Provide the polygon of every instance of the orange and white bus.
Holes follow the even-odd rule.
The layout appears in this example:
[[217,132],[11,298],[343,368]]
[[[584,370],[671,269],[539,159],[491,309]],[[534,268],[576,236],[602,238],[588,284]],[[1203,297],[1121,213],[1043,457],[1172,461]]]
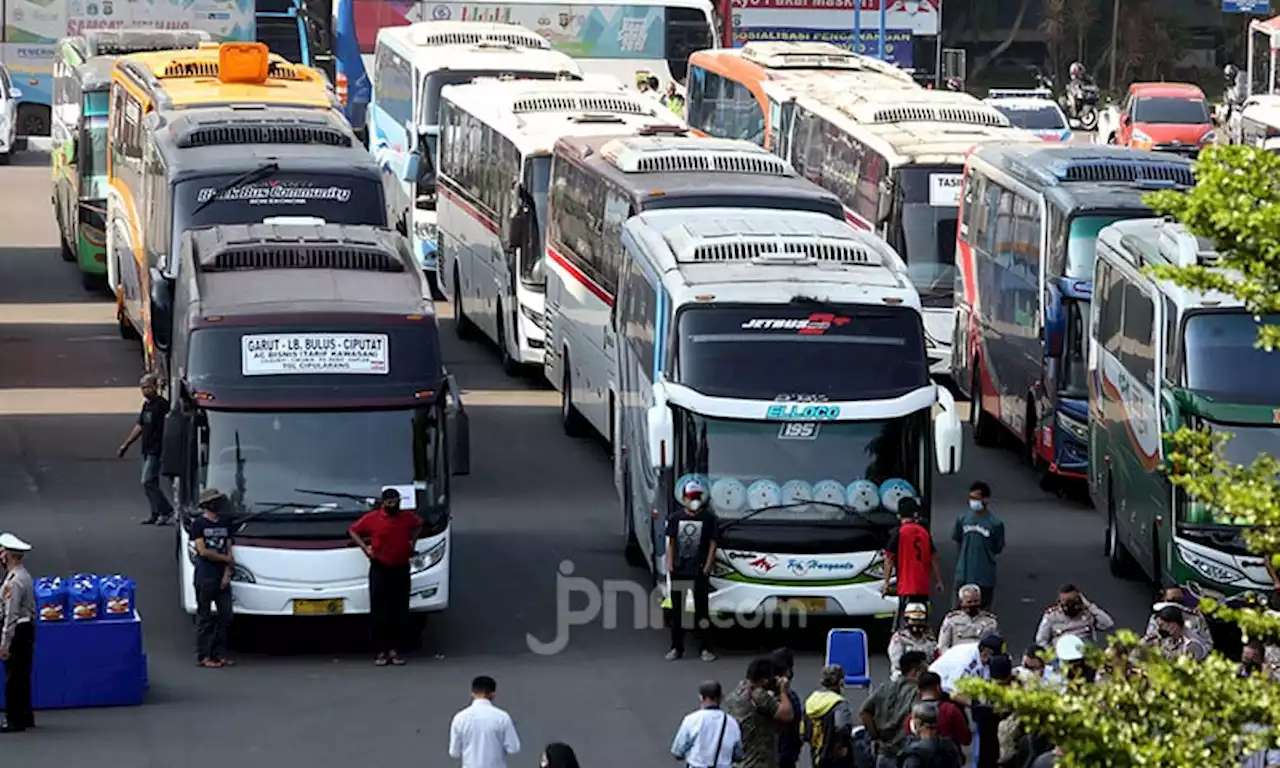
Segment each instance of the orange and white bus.
[[924,90],[905,70],[870,57],[857,54],[828,43],[814,42],[754,42],[737,49],[713,49],[696,52],[690,57],[686,99],[688,124],[700,135],[748,140],[772,150],[777,126],[787,122],[785,112],[796,97],[807,94],[894,90]]

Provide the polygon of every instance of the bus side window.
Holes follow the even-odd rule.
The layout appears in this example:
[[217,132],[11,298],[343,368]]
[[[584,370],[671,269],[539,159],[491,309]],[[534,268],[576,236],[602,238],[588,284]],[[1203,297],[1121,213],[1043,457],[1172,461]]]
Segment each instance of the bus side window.
[[1166,381],[1175,386],[1180,385],[1177,362],[1178,338],[1178,313],[1177,308],[1171,299],[1164,297],[1164,331],[1165,335],[1164,354],[1164,374]]
[[751,90],[739,82],[725,78],[724,82],[725,98],[730,105],[735,118],[734,130],[731,137],[750,141],[760,146],[764,145],[765,115]]
[[1097,336],[1106,351],[1117,358],[1121,356],[1122,337],[1121,333],[1124,315],[1125,279],[1122,272],[1113,266],[1107,266],[1103,288],[1103,309]]
[[732,106],[726,98],[725,89],[725,81],[718,74],[707,72],[704,87],[704,101],[706,108],[701,124],[697,127],[714,137],[724,137],[732,127]]
[[701,129],[705,124],[706,115],[709,111],[709,106],[706,100],[707,95],[705,91],[707,72],[701,66],[691,65],[689,69],[689,81],[687,99],[687,120],[690,126]]
[[1125,287],[1125,308],[1122,337],[1121,362],[1131,375],[1151,388],[1155,386],[1155,352],[1153,342],[1154,312],[1154,303],[1151,297],[1147,295],[1135,283],[1127,283]]
[[1066,245],[1067,241],[1066,220],[1064,214],[1056,207],[1048,206],[1048,253],[1044,255],[1048,260],[1045,273],[1054,275],[1064,274],[1066,258]]

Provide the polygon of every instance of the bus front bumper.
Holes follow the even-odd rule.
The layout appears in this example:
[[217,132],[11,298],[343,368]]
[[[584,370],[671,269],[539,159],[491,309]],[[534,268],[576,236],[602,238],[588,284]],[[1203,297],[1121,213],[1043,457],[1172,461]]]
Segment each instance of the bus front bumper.
[[805,616],[838,616],[893,617],[897,608],[897,597],[881,595],[882,580],[836,585],[808,586],[803,582],[782,584],[774,583],[754,583],[718,578],[713,576],[711,580],[710,610],[713,614],[730,615],[745,618],[744,624],[750,624],[753,617],[775,615],[789,618],[792,626],[804,626],[797,623]]
[[1042,426],[1039,442],[1039,455],[1046,465],[1050,474],[1064,478],[1086,480],[1088,470],[1087,423],[1059,409],[1055,414],[1053,424]]

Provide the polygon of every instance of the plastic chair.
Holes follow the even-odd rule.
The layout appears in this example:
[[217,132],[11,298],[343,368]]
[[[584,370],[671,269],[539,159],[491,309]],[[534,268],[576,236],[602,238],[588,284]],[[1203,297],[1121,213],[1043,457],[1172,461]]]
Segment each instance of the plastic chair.
[[869,672],[869,653],[866,632],[861,629],[833,629],[828,632],[826,646],[826,656],[825,665],[838,664],[845,670],[845,686],[862,689],[870,688],[871,683]]

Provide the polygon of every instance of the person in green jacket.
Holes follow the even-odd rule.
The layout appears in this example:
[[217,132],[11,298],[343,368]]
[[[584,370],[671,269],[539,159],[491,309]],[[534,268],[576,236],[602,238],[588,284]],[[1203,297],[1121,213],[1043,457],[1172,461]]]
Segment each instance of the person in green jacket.
[[990,511],[989,504],[991,493],[990,488],[985,482],[977,481],[970,488],[967,511],[956,519],[951,537],[960,547],[955,574],[957,584],[975,584],[981,587],[981,609],[988,610],[993,603],[997,574],[996,559],[1005,548],[1005,530],[1003,522]]

